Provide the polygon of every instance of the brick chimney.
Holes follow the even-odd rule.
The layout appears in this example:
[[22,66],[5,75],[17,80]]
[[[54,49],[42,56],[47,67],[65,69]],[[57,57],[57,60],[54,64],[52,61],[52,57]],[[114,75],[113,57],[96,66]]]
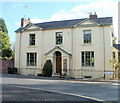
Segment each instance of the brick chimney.
[[27,18],[21,18],[21,27],[25,27],[27,24],[31,24],[30,18],[26,19]]
[[97,15],[95,11],[93,15],[91,11],[89,17],[90,18],[94,19],[97,18]]

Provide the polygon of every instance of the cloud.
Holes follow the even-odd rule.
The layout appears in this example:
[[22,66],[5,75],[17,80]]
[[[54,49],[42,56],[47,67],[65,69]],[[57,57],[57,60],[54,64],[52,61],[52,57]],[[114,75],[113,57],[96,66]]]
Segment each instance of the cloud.
[[14,8],[16,8],[23,5],[22,3],[13,3],[12,6]]
[[21,23],[22,22],[18,22],[16,23],[15,24],[15,25],[17,28],[20,27]]
[[97,12],[98,17],[113,17],[113,23],[115,36],[119,37],[118,36],[117,33],[118,35],[118,3],[117,1],[109,0],[98,0],[93,2],[83,4],[79,4],[71,9],[71,10],[62,9],[61,11],[57,12],[50,17],[49,19],[50,21],[61,20],[69,19],[84,18],[88,18],[89,16],[89,14],[87,13],[93,12]]
[[31,19],[30,19],[32,23],[37,23],[44,22],[46,21],[38,18],[33,18]]
[[100,17],[113,17],[113,23],[115,36],[118,37],[117,33],[118,35],[118,2],[114,0],[94,0],[91,2],[85,3],[81,3],[80,1],[80,5],[78,1],[78,3],[79,4],[71,9],[72,10],[63,9],[59,11],[58,11],[51,16],[50,18],[46,19],[35,18],[31,18],[32,23],[44,22],[49,21],[65,20],[71,19],[84,18],[88,18],[89,16],[88,12],[89,13],[92,12],[96,12],[99,18]]
[[79,2],[83,3],[95,1],[96,0],[1,0],[1,2]]
[[[32,18],[30,19],[31,23],[39,23],[47,21],[50,21],[48,20],[44,20],[37,18]],[[14,24],[16,25],[15,26],[18,28],[20,27],[21,23],[22,22],[18,22]]]

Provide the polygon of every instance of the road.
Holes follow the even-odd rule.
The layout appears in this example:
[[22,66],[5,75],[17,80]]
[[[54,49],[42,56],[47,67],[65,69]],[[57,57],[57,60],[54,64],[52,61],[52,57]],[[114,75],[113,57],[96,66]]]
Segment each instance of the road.
[[[3,88],[3,101],[8,101],[10,100],[10,96],[11,96],[15,97],[12,100],[12,101],[17,100],[17,101],[22,100],[46,101],[112,101],[110,102],[118,101],[118,85],[112,84],[114,83],[94,82],[86,82],[76,81],[58,80],[51,80],[39,79],[21,78],[16,78],[3,76],[2,80]],[[12,95],[9,95],[10,94]],[[19,95],[21,96],[18,96]]]

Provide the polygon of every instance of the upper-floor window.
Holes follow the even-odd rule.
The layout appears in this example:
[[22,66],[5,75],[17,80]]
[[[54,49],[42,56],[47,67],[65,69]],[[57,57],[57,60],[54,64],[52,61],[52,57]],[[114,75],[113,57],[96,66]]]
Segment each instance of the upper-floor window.
[[27,66],[36,66],[37,57],[37,53],[27,53]]
[[91,42],[91,30],[85,30],[83,31],[84,39],[84,43],[86,44],[90,44]]
[[35,34],[29,34],[29,45],[31,46],[35,45]]
[[86,67],[90,67],[94,66],[94,52],[92,51],[84,51],[86,52],[81,52],[81,56],[82,64],[83,68],[85,66]]
[[56,32],[56,45],[61,45],[63,41],[63,33],[61,32]]

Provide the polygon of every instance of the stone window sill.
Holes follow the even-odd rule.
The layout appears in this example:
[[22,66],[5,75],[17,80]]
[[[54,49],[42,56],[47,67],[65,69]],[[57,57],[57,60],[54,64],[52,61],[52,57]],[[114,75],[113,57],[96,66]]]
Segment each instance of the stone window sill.
[[93,44],[82,44],[82,46],[93,46]]
[[29,46],[26,48],[36,48],[36,46]]

